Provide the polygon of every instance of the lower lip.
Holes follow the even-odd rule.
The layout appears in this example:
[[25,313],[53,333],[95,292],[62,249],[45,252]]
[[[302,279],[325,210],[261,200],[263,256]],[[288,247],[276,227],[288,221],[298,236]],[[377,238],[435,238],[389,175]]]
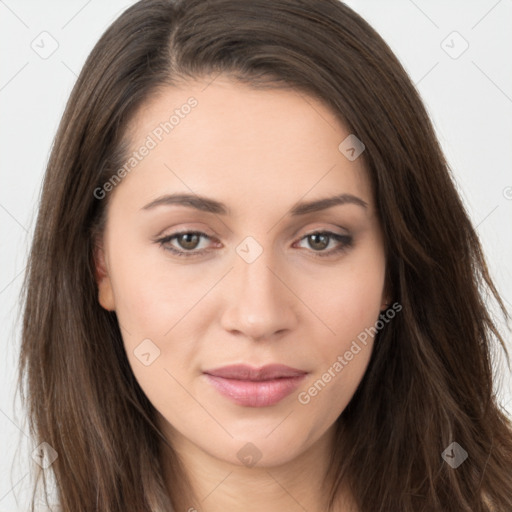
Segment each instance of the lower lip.
[[282,378],[264,381],[247,381],[223,378],[207,374],[205,374],[209,381],[220,393],[239,405],[250,407],[266,407],[276,404],[296,390],[306,375]]

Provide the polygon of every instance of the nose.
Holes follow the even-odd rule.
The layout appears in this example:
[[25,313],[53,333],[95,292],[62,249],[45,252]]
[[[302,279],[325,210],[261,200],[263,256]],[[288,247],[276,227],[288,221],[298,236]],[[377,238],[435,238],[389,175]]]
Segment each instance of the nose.
[[290,275],[276,269],[270,258],[270,251],[264,251],[254,262],[248,263],[236,255],[234,267],[223,284],[222,294],[228,297],[221,319],[222,327],[227,331],[237,335],[246,337],[256,341],[273,338],[287,331],[293,330],[297,323],[298,299],[293,292],[293,283],[288,283]]

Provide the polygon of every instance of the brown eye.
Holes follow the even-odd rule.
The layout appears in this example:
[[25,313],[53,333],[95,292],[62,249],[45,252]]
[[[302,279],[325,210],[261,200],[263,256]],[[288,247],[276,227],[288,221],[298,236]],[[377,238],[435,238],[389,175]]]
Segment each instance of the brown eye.
[[202,239],[207,241],[212,239],[207,234],[197,231],[185,231],[168,235],[160,239],[156,240],[164,249],[179,256],[196,256],[208,252],[208,249],[204,247],[199,248]]
[[192,250],[196,248],[199,243],[201,237],[195,233],[185,233],[177,236],[176,239],[182,248],[188,250]]
[[[301,241],[306,240],[307,244],[314,254],[315,256],[324,257],[332,256],[348,249],[353,246],[353,240],[352,236],[335,233],[328,231],[321,231],[317,232],[311,233],[302,238]],[[332,241],[335,241],[334,246],[327,250]]]
[[328,246],[330,238],[328,235],[321,233],[313,233],[315,234],[308,235],[308,237],[309,243],[312,248],[316,250],[322,250],[326,248]]

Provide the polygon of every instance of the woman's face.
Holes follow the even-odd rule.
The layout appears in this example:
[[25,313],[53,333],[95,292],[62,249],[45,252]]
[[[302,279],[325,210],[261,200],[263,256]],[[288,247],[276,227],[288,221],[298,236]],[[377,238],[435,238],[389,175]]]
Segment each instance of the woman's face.
[[[385,259],[382,237],[368,178],[354,140],[326,106],[313,98],[288,90],[256,90],[221,77],[210,84],[195,82],[186,87],[165,89],[140,110],[129,129],[134,157],[122,171],[103,188],[110,191],[108,218],[97,263],[100,303],[117,314],[129,362],[139,384],[160,415],[161,425],[171,439],[184,441],[221,460],[237,464],[278,465],[299,456],[326,434],[352,397],[366,370],[374,343],[368,329],[374,326],[386,301],[384,293]],[[269,365],[286,365],[269,371],[260,373],[256,370]],[[248,365],[244,368],[217,370],[233,365]],[[341,201],[321,201],[338,197]]]

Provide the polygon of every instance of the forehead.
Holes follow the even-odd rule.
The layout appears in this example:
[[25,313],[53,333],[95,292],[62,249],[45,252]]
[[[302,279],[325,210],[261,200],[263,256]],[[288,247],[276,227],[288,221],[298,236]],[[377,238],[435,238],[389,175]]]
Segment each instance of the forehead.
[[251,199],[253,206],[260,201],[279,200],[293,203],[305,195],[308,200],[327,193],[350,193],[362,196],[371,203],[370,188],[362,157],[350,162],[338,147],[351,134],[337,117],[322,101],[294,89],[256,89],[220,76],[211,82],[205,81],[190,82],[179,87],[167,87],[160,90],[142,105],[128,127],[127,132],[132,151],[136,151],[143,146],[152,146],[124,180],[145,200],[149,200],[164,188],[214,196],[229,203],[228,197],[234,190],[242,202]]

